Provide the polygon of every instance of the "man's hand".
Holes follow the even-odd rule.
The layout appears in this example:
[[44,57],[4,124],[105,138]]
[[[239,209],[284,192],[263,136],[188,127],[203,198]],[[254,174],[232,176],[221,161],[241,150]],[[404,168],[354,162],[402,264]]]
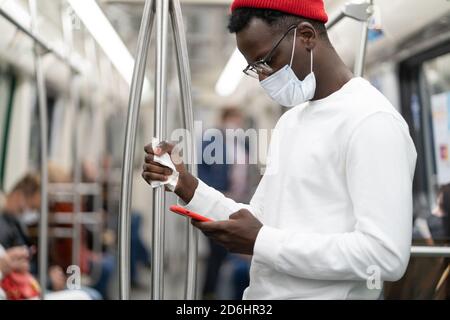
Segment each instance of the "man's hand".
[[5,255],[0,258],[0,269],[5,276],[12,272],[19,272],[21,273],[28,272],[30,268],[29,261],[29,250],[25,247],[14,247],[7,250],[6,251]]
[[166,153],[169,154],[176,168],[179,173],[179,177],[175,192],[184,202],[189,203],[193,196],[198,185],[198,180],[187,171],[180,155],[179,149],[177,149],[175,145],[167,142],[161,142],[154,151],[151,144],[147,145],[144,149],[146,153],[142,176],[149,184],[153,181],[166,181],[172,173],[171,169],[154,161],[154,156],[161,156]]
[[243,209],[231,215],[229,221],[211,222],[200,222],[192,220],[192,224],[203,232],[208,237],[214,240],[223,246],[232,253],[237,253],[251,255],[253,254],[254,246],[258,234],[263,224],[251,214],[248,210]]
[[53,292],[54,291],[61,291],[65,289],[66,287],[66,280],[67,280],[63,270],[60,266],[51,266],[49,272],[49,276]]

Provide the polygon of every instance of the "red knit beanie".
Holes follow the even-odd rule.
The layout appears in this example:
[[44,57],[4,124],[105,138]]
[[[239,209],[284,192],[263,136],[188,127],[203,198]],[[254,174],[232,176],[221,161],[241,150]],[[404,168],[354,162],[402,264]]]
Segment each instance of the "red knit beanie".
[[232,12],[239,8],[248,8],[271,9],[306,18],[319,21],[325,23],[328,21],[328,17],[326,12],[325,12],[323,0],[234,0],[231,7]]

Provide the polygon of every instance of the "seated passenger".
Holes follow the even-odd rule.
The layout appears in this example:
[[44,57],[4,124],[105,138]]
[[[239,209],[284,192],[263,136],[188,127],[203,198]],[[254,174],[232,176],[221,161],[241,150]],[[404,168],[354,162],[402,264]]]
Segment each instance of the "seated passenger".
[[441,187],[437,199],[437,205],[431,213],[426,217],[418,217],[415,221],[414,239],[424,239],[428,245],[436,245],[436,241],[444,241],[449,239],[450,235],[449,213],[450,211],[450,183]]
[[31,174],[28,174],[15,185],[10,193],[6,195],[4,207],[1,208],[0,221],[0,244],[7,249],[12,247],[21,246],[31,246],[30,240],[28,237],[26,227],[22,222],[22,218],[31,212],[35,212],[40,210],[40,183],[38,177]]
[[[0,220],[0,245],[7,250],[18,247],[26,248],[28,255],[28,264],[34,264],[33,257],[30,253],[34,253],[35,249],[33,249],[31,240],[30,240],[26,226],[23,221],[26,212],[37,211],[40,209],[40,182],[38,177],[32,174],[28,174],[18,182],[6,196],[4,207],[1,209]],[[67,291],[65,284],[66,280],[63,271],[56,266],[50,266],[50,272],[48,275],[49,282],[47,285],[48,289],[56,291],[62,290]],[[68,298],[72,297],[73,299],[98,298],[99,294],[91,290],[89,292],[81,290],[71,290],[71,293],[65,292],[64,297]],[[55,292],[50,297],[58,296]],[[32,267],[31,269],[37,269]]]
[[[15,247],[5,250],[0,244],[0,284],[1,284],[3,280],[12,273],[15,272],[22,273],[29,272],[30,267],[29,260],[29,252],[26,247]],[[7,299],[7,293],[2,289],[0,285],[0,300],[4,300]]]

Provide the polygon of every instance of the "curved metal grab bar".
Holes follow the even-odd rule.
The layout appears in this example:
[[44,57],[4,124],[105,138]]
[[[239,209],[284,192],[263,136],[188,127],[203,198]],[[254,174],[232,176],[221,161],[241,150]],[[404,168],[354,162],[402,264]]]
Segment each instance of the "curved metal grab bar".
[[[188,149],[188,169],[191,174],[197,177],[197,171],[195,155],[196,155],[194,125],[194,120],[192,98],[192,83],[190,75],[190,69],[187,44],[180,2],[179,0],[171,0],[171,16],[177,56],[180,91],[182,98],[182,105],[183,125],[188,131],[186,146]],[[187,224],[187,255],[185,295],[185,299],[190,300],[196,299],[197,267],[198,243],[198,233],[188,219]]]
[[145,75],[145,70],[154,16],[153,5],[153,0],[146,0],[138,40],[136,60],[130,91],[128,112],[124,147],[122,175],[119,215],[118,259],[119,267],[119,294],[121,300],[129,300],[130,268],[130,219],[129,214],[131,206],[133,163],[139,111]]
[[[169,11],[172,22],[177,56],[180,90],[182,98],[182,110],[183,125],[191,134],[191,138],[187,143],[187,149],[191,150],[188,161],[188,169],[193,175],[197,174],[195,163],[195,142],[193,138],[194,129],[191,87],[190,71],[183,19],[179,0],[167,1],[158,0],[146,2],[138,43],[138,52],[131,90],[124,153],[124,164],[122,172],[122,179],[121,200],[119,218],[119,259],[120,299],[129,299],[129,218],[131,190],[132,161],[134,157],[134,148],[140,100],[144,78],[143,74],[146,61],[142,56],[147,54],[151,31],[151,22],[154,11],[156,15],[156,63],[157,69],[155,73],[155,101],[154,136],[161,140],[165,140],[167,116],[166,107],[167,57],[167,43]],[[152,299],[163,299],[164,293],[163,287],[164,229],[165,196],[163,188],[155,188],[153,192],[153,200],[152,283],[151,295]],[[188,256],[186,267],[187,271],[185,294],[185,299],[195,299],[196,293],[197,271],[197,233],[188,222],[187,242]]]
[[[154,136],[161,141],[166,139],[167,107],[167,57],[169,5],[169,1],[165,0],[155,0],[156,22],[156,59],[155,82],[155,101]],[[165,208],[165,198],[164,187],[153,188],[153,205],[152,260],[152,277],[151,296],[153,300],[162,300],[164,291],[163,287],[164,281],[163,270],[165,226],[165,218],[164,214]]]
[[367,47],[369,28],[369,20],[373,14],[373,0],[368,0],[365,2],[346,3],[342,10],[338,12],[335,16],[331,17],[326,25],[327,29],[331,29],[333,27],[342,20],[347,17],[362,22],[361,35],[360,45],[359,45],[357,54],[355,59],[354,72],[355,76],[362,77],[364,74],[364,68],[366,57]]

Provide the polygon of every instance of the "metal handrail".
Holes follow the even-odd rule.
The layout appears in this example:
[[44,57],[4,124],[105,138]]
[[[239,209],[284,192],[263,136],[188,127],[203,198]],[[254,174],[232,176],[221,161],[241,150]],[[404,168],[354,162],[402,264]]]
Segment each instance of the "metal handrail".
[[[98,225],[102,223],[102,214],[98,212],[88,212],[90,213],[83,212],[81,218],[78,222],[82,225]],[[68,212],[57,212],[52,214],[49,218],[50,223],[54,223],[68,225],[72,225],[73,223],[72,213]]]
[[[44,39],[39,36],[38,32],[32,28],[31,29],[25,26],[17,20],[1,7],[0,8],[0,15],[2,16],[12,24],[15,26],[30,38],[32,39],[34,43],[38,45],[44,52],[50,52],[61,61],[69,66],[78,73],[81,73],[81,68],[72,62],[71,58],[66,56],[47,43]],[[30,18],[33,20],[33,17]]]
[[[155,105],[154,132],[153,136],[161,141],[166,140],[167,108],[167,60],[169,5],[169,1],[165,0],[155,0],[156,24],[156,59],[155,82]],[[152,275],[151,296],[153,300],[159,300],[163,299],[164,293],[164,275],[163,270],[165,223],[165,196],[164,187],[153,188],[153,222],[152,226],[153,230],[152,235]]]
[[76,184],[74,183],[49,183],[49,192],[53,194],[66,194],[70,195],[76,192],[82,195],[97,195],[101,193],[101,186],[97,183],[89,183],[81,182]]
[[450,247],[438,247],[418,246],[413,246],[411,249],[411,256],[416,257],[439,257],[450,258]]
[[[45,78],[41,58],[40,49],[35,41],[34,48],[34,58],[36,78],[38,106],[39,110],[40,132],[41,178],[41,210],[39,220],[38,256],[38,277],[41,289],[41,297],[44,298],[46,293],[47,280],[48,260],[48,187],[48,151],[47,134],[48,130],[47,115],[47,100]],[[37,7],[36,0],[29,0],[29,4],[31,16],[31,29],[33,33],[37,33],[38,28],[37,23]]]
[[[121,199],[119,217],[119,255],[120,299],[129,299],[129,217],[131,193],[132,161],[134,157],[134,146],[139,110],[139,106],[144,78],[144,72],[151,32],[151,21],[153,21],[153,14],[156,13],[156,48],[155,97],[154,137],[165,141],[167,120],[166,103],[167,63],[167,44],[169,12],[172,22],[177,55],[180,91],[182,98],[183,127],[193,134],[194,128],[191,87],[190,71],[185,33],[180,5],[178,0],[168,1],[157,0],[146,2],[138,42],[138,51],[131,90],[124,153],[124,162],[122,174]],[[163,299],[164,295],[163,285],[164,281],[163,269],[164,249],[164,226],[165,196],[164,189],[162,187],[153,189],[153,205],[152,278],[151,297],[156,300]],[[188,239],[187,243],[188,257],[186,267],[187,271],[185,299],[195,299],[196,293],[197,272],[196,267],[197,261],[197,231],[188,223]],[[187,144],[189,151],[188,169],[191,174],[196,175],[195,156],[195,143],[193,136]]]
[[[195,158],[196,154],[194,127],[194,121],[192,97],[192,83],[190,75],[190,69],[187,44],[181,8],[179,0],[171,0],[171,10],[170,10],[177,55],[179,83],[182,100],[182,113],[183,125],[188,131],[187,141],[186,145],[188,153],[188,170],[192,175],[197,176],[197,170]],[[198,234],[196,230],[188,220],[187,223],[187,257],[185,295],[185,299],[190,300],[196,299],[197,267],[198,243]]]
[[146,0],[138,39],[136,59],[130,91],[124,147],[120,201],[119,218],[118,256],[119,270],[119,296],[121,300],[129,300],[130,282],[130,217],[132,185],[133,163],[139,111],[145,75],[145,70],[154,16],[153,4],[153,0]]
[[354,74],[359,77],[364,76],[364,68],[366,56],[368,39],[369,25],[369,20],[373,14],[373,0],[367,0],[366,2],[360,3],[349,3],[345,4],[344,8],[340,11],[334,16],[330,18],[326,25],[327,29],[330,29],[346,17],[362,22],[362,31],[360,43],[355,61],[354,70]]

